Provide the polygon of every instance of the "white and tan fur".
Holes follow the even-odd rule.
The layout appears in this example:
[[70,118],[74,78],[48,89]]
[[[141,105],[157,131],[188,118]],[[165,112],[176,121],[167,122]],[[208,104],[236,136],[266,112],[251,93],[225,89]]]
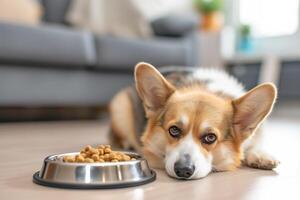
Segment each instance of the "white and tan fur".
[[[243,87],[236,79],[221,71],[201,68],[189,68],[192,72],[188,78],[197,82],[179,87],[175,86],[165,78],[152,65],[145,63],[139,63],[135,69],[135,79],[137,92],[143,103],[147,121],[141,138],[142,144],[140,144],[136,136],[138,134],[135,127],[133,103],[128,93],[128,89],[124,90],[117,94],[110,104],[111,124],[114,141],[121,147],[131,147],[142,153],[147,159],[152,167],[164,168],[171,177],[179,178],[174,171],[174,164],[188,154],[189,161],[194,165],[195,169],[189,179],[195,179],[204,177],[212,171],[225,171],[237,169],[242,162],[251,167],[265,169],[272,169],[277,166],[279,162],[261,150],[261,140],[263,132],[259,127],[272,110],[276,97],[276,89],[273,84],[266,83],[259,86],[246,93]],[[183,134],[178,138],[172,138],[167,130],[174,125],[179,126]],[[202,138],[212,132],[218,139],[212,144],[203,143]]]

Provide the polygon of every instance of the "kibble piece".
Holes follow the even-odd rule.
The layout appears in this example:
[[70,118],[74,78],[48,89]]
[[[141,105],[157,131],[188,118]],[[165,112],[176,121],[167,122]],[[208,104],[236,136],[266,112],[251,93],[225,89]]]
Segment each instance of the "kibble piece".
[[94,161],[99,161],[100,159],[99,155],[98,154],[94,154],[93,153],[92,158]]
[[80,153],[80,155],[84,158],[88,157],[87,156],[87,154],[85,153]]
[[105,155],[104,157],[104,155],[100,155],[99,158],[104,160]]
[[105,154],[104,156],[104,160],[107,161],[111,160],[110,159],[110,155],[109,154]]
[[104,155],[104,150],[102,149],[98,149],[99,153],[99,155]]
[[113,160],[110,161],[112,162],[118,162],[118,160],[117,159],[113,159]]
[[104,151],[106,153],[111,153],[113,151],[109,148],[105,148]]
[[76,159],[76,162],[84,162],[85,158],[83,156],[79,155],[77,155],[75,159]]
[[66,162],[75,162],[75,158],[72,156],[65,156],[64,158],[63,156],[63,161]]
[[131,159],[130,156],[126,155],[124,155],[123,158],[124,161],[129,161]]
[[104,149],[106,147],[104,145],[100,145],[96,148],[100,149]]
[[89,145],[88,144],[85,148],[85,150],[86,152],[91,150],[93,148]]
[[125,155],[127,155],[121,152],[116,152],[116,154],[121,156]]
[[116,154],[112,152],[112,153],[109,154],[110,161],[111,160],[117,159],[117,158]]
[[87,152],[84,150],[86,149],[82,149],[80,152],[80,154]]
[[70,158],[65,161],[71,163],[75,162],[75,158]]
[[111,145],[104,145],[106,149],[107,148],[111,148]]
[[99,162],[105,162],[105,160],[103,159],[99,159]]
[[131,160],[137,160],[135,158],[131,158]]
[[120,155],[115,155],[115,159],[119,161],[123,160],[122,159],[122,156]]
[[90,150],[85,152],[88,157],[89,157],[94,154],[92,153],[94,152],[91,152]]
[[63,158],[63,162],[64,160],[66,162],[69,156],[64,156]]
[[93,148],[90,150],[91,154],[99,154],[99,153],[98,149]]
[[93,159],[89,158],[85,158],[84,162],[91,163],[95,162],[94,161]]

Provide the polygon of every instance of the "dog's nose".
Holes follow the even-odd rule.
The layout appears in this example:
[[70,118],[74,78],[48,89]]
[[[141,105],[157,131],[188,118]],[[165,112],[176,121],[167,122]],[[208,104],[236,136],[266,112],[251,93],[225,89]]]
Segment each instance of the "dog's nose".
[[192,176],[195,170],[195,166],[192,164],[189,156],[185,155],[184,158],[185,159],[181,159],[175,162],[174,169],[174,170],[176,174],[179,178],[186,178],[186,179]]

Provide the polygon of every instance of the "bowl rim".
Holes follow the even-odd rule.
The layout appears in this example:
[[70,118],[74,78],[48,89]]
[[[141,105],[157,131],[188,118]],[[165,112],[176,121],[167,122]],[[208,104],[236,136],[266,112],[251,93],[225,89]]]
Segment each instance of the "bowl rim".
[[[55,159],[55,157],[61,157],[65,155],[72,155],[81,153],[79,152],[74,152],[50,155],[44,158],[44,164],[41,170],[34,173],[32,180],[33,182],[39,185],[51,187],[70,189],[111,189],[131,187],[142,185],[152,182],[156,180],[156,172],[150,168],[146,159],[139,154],[135,152],[123,151],[119,151],[131,155],[135,155],[137,159],[135,160],[117,162],[91,163],[72,163],[64,162],[60,159]],[[77,183],[57,182],[50,180],[45,179],[40,176],[40,173],[43,169],[46,163],[49,164],[77,167],[78,166],[87,166],[104,167],[108,166],[129,165],[133,165],[144,161],[146,162],[150,171],[150,175],[144,178],[137,181],[133,181],[125,182],[104,184],[102,183]]]
[[156,180],[156,172],[150,168],[151,174],[152,175],[148,177],[139,181],[129,182],[120,183],[116,184],[78,184],[66,183],[49,181],[42,179],[39,175],[40,171],[38,171],[33,174],[33,178],[32,181],[37,184],[40,185],[44,186],[51,187],[66,189],[84,189],[82,190],[89,189],[114,189],[132,187],[143,185],[149,183],[150,183]]

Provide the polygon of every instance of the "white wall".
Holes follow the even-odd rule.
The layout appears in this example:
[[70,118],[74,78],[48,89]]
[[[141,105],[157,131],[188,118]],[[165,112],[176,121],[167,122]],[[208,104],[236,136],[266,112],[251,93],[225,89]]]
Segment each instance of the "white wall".
[[[300,11],[299,14],[299,25],[298,30],[295,34],[291,35],[276,37],[262,38],[258,38],[254,39],[255,46],[255,50],[254,54],[259,55],[274,55],[280,57],[299,57],[300,59],[300,29],[299,31],[300,23]],[[226,14],[227,24],[229,24],[237,29],[239,26],[239,0],[225,0],[226,4],[225,8],[227,13]],[[300,5],[298,9],[300,10]],[[280,15],[280,13],[277,14]]]

